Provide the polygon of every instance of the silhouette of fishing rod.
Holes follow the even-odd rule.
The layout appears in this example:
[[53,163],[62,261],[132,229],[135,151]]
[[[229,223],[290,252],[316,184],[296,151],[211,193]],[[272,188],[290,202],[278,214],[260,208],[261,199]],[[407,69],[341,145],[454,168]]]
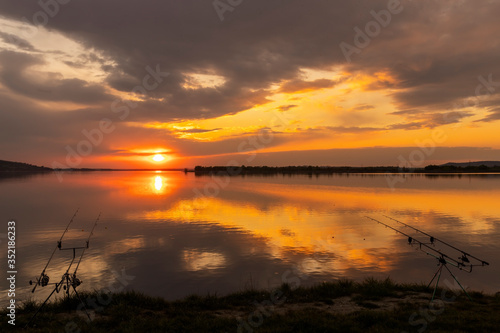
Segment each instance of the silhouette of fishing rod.
[[458,258],[463,262],[468,263],[470,263],[469,257],[470,258],[474,259],[482,264],[479,265],[474,265],[470,264],[471,268],[474,266],[482,266],[489,265],[489,263],[474,256],[444,241],[432,236],[425,232],[414,227],[403,222],[386,215],[383,215],[383,216],[412,229],[429,237],[432,244],[436,241],[441,243],[461,253],[462,253],[462,257]]
[[[477,258],[457,248],[437,239],[430,235],[404,223],[388,217],[430,237],[430,243],[424,243],[409,235],[387,224],[366,215],[366,218],[370,219],[407,237],[408,237],[408,245],[418,244],[419,245],[418,249],[423,252],[437,259],[439,268],[438,269],[429,283],[427,287],[431,287],[430,286],[437,276],[438,277],[431,300],[432,301],[434,299],[442,272],[443,267],[447,269],[448,271],[464,292],[470,300],[472,300],[470,296],[455,276],[447,266],[449,264],[461,270],[471,273],[473,266],[479,266],[490,265],[487,262]],[[457,258],[461,261],[452,258],[442,251],[428,245],[430,244],[434,246],[434,241],[438,241],[462,253],[462,257]],[[467,255],[481,263],[481,265],[473,265],[467,257]]]
[[443,258],[448,263],[462,270],[468,271],[464,269],[466,266],[464,263],[450,257],[446,254],[441,251],[434,248],[428,245],[430,243],[424,243],[413,237],[391,226],[373,218],[367,216],[365,217],[376,222],[386,227],[391,229],[400,234],[407,237],[409,245],[417,244],[419,245],[419,249],[428,254],[431,255],[433,254],[427,253],[422,247],[435,253],[434,256],[438,256],[439,258]]
[[[44,273],[54,254],[55,250],[53,252],[48,262],[37,281],[33,290],[32,293],[34,292],[37,285],[44,287],[48,285],[55,285],[54,289],[42,304],[37,310],[25,327],[26,328],[33,322],[39,312],[46,304],[55,292],[59,293],[62,287],[64,289],[68,298],[70,294],[70,286],[74,291],[82,305],[85,312],[91,322],[91,318],[85,306],[85,304],[82,300],[76,289],[82,282],[77,276],[76,274],[86,249],[88,249],[90,244],[90,240],[93,234],[95,228],[100,218],[101,212],[98,216],[86,241],[85,247],[78,247],[62,248],[62,239],[67,231],[75,216],[76,216],[76,212],[66,228],[57,244],[56,249],[63,250],[72,250],[73,254],[72,259],[61,279],[58,283],[49,283],[49,277]],[[76,250],[83,250],[73,273],[71,276],[69,272],[75,261],[76,257]],[[30,279],[30,285],[33,283]]]
[[[38,278],[36,278],[36,282],[35,285],[32,290],[32,293],[34,293],[37,287],[37,286],[41,285],[43,287],[47,286],[49,282],[49,277],[45,274],[46,270],[50,263],[55,253],[58,248],[61,249],[62,240],[64,236],[68,230],[70,225],[71,225],[79,210],[79,207],[75,212],[74,214],[67,225],[60,238],[50,257],[47,263]],[[30,284],[31,286],[32,282],[30,279]]]

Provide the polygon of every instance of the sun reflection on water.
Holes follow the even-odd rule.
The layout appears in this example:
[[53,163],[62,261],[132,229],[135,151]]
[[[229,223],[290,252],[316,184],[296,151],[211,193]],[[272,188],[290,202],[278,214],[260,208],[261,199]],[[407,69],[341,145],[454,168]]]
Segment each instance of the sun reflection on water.
[[163,181],[161,177],[162,176],[157,176],[155,177],[154,186],[156,191],[159,192],[162,190],[163,185]]

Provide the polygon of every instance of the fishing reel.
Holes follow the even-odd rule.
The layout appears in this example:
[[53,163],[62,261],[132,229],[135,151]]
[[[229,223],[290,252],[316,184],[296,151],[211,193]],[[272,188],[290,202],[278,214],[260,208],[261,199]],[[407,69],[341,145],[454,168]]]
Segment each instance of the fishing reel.
[[457,259],[461,260],[461,261],[466,263],[470,263],[470,262],[466,254],[463,254],[462,256]]
[[39,285],[43,287],[47,286],[49,284],[49,280],[50,280],[49,276],[44,273],[42,273],[40,277],[36,279],[36,282],[34,282],[31,280],[29,282],[30,285],[32,285],[35,283],[35,285]]
[[70,284],[75,288],[82,284],[83,281],[76,277],[76,274],[73,274],[70,280]]

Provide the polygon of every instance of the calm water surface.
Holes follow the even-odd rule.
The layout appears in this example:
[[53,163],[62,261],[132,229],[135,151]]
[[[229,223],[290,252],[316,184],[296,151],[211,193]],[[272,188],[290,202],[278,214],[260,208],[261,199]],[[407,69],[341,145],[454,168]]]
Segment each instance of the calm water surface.
[[[85,241],[98,214],[102,214],[78,272],[83,283],[78,290],[117,288],[124,287],[174,300],[190,294],[224,294],[249,288],[273,288],[285,281],[295,285],[306,285],[345,277],[358,280],[371,276],[381,278],[390,277],[400,282],[429,282],[437,268],[437,260],[408,245],[405,237],[366,218],[370,216],[393,226],[423,241],[428,239],[382,216],[388,215],[412,225],[490,262],[489,267],[475,267],[471,274],[451,269],[466,287],[491,293],[500,291],[500,266],[497,261],[500,254],[500,175],[451,177],[406,176],[391,190],[385,175],[239,177],[227,178],[199,177],[179,172],[94,172],[64,174],[62,183],[53,175],[43,175],[26,178],[0,179],[0,210],[2,251],[0,255],[1,267],[6,267],[5,235],[8,221],[15,220],[17,224],[17,301],[33,297],[28,282],[40,274],[69,220],[78,207],[80,211],[63,240],[63,247],[81,246]],[[47,270],[52,282],[59,281],[72,257],[71,251],[57,251]],[[4,279],[1,286],[1,306],[6,305],[8,287]],[[37,290],[34,297],[43,300],[52,289],[48,287]],[[442,279],[453,280],[446,271]]]

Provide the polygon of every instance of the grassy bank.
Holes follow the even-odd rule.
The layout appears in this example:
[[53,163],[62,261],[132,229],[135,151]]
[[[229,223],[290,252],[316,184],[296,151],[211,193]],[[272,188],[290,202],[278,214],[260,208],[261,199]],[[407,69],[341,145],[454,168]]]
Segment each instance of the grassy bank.
[[[438,290],[436,300],[430,304],[431,290],[422,285],[408,284],[398,284],[390,280],[369,279],[361,283],[345,280],[308,287],[293,289],[288,284],[271,291],[249,290],[225,296],[192,296],[176,301],[170,301],[133,292],[127,292],[115,294],[80,293],[94,317],[91,325],[87,324],[83,312],[76,313],[80,303],[76,296],[56,301],[45,306],[36,319],[35,326],[25,330],[31,332],[263,332],[417,332],[496,332],[500,326],[500,297],[471,291],[472,301],[457,291]],[[39,304],[28,301],[16,310],[16,328],[8,324],[6,312],[2,311],[1,332],[21,329],[35,312]]]

